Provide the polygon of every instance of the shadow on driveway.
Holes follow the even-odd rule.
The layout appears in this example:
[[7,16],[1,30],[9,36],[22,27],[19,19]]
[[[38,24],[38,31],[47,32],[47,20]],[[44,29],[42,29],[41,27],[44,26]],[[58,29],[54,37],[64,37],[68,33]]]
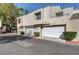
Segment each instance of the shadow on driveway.
[[9,36],[0,36],[0,44],[6,43],[10,43],[18,40],[23,40],[27,39],[30,40],[31,38],[26,36],[16,35],[12,35],[14,36],[7,35]]

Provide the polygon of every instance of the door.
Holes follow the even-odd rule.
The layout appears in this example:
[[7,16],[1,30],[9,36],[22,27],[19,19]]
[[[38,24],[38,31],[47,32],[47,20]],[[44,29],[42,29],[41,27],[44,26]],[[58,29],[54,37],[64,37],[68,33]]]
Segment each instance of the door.
[[59,27],[55,26],[57,27],[44,27],[42,30],[42,36],[49,37],[55,37],[59,38],[61,36],[65,29],[64,26],[57,26]]

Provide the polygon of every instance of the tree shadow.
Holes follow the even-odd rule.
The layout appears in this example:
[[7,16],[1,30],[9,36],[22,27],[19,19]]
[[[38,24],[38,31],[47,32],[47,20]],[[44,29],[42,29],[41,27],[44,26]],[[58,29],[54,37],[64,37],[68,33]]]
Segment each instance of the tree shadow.
[[30,40],[33,38],[27,36],[23,36],[17,35],[19,36],[16,35],[14,36],[0,36],[0,44],[9,43],[11,43],[15,41],[20,40],[22,41],[27,39]]

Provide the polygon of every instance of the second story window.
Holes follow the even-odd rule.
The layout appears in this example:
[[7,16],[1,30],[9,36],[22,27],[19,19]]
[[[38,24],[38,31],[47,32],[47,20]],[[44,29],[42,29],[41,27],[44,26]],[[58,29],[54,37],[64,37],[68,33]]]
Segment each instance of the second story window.
[[36,14],[35,12],[35,16],[36,20],[41,20],[41,12],[37,12]]
[[18,23],[21,23],[21,19],[18,19]]
[[58,13],[57,11],[56,16],[59,17],[63,16],[63,11],[59,12]]

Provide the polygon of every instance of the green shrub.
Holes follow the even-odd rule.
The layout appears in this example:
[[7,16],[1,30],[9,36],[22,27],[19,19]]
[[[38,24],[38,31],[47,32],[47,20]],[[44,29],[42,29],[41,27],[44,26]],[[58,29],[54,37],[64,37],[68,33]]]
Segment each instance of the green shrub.
[[77,32],[71,32],[67,31],[69,32],[63,32],[64,35],[64,39],[67,41],[72,41],[76,36]]
[[37,37],[41,36],[40,35],[40,33],[38,32],[34,32],[34,36]]

